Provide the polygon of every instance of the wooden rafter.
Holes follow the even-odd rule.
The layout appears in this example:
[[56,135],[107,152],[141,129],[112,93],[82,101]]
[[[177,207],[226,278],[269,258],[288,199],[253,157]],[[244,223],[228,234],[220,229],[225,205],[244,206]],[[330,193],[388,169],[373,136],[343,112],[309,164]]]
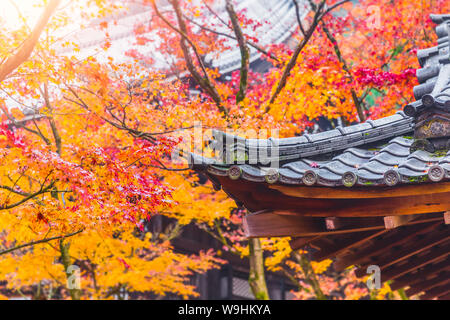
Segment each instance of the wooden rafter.
[[432,275],[443,271],[450,270],[450,258],[448,258],[436,263],[425,267],[419,270],[415,270],[412,272],[404,275],[396,279],[390,286],[392,290],[397,290],[405,287],[409,285],[410,286],[426,278],[428,278]]
[[450,287],[446,282],[445,284],[435,287],[429,290],[423,295],[419,298],[422,300],[428,300],[445,295],[449,293],[450,293]]
[[424,280],[410,286],[410,287],[407,291],[406,289],[406,294],[409,296],[415,295],[421,292],[424,292],[433,288],[437,286],[440,286],[446,284],[450,281],[450,273],[446,272],[442,272],[444,273],[435,274],[434,278]]
[[368,264],[374,264],[379,266],[383,270],[392,265],[409,258],[413,256],[421,253],[427,251],[435,246],[441,245],[447,245],[447,248],[450,243],[450,230],[446,230],[438,234],[433,234],[426,238],[415,242],[411,245],[401,249],[392,251],[389,255],[384,255],[379,259],[375,259],[355,270],[355,274],[359,277],[365,275]]
[[[385,253],[390,249],[396,246],[399,246],[409,242],[415,237],[420,234],[426,233],[436,228],[441,222],[436,223],[431,223],[424,225],[416,225],[408,227],[404,227],[395,231],[395,233],[378,241],[373,241],[373,245],[349,254],[347,256],[339,257],[335,264],[335,269],[339,271],[343,270],[349,266],[365,263],[372,256],[376,256]],[[386,234],[391,234],[392,232]]]
[[343,252],[352,248],[358,247],[360,245],[366,242],[389,231],[384,229],[379,231],[371,231],[358,233],[354,234],[351,238],[348,238],[342,241],[338,242],[334,245],[329,245],[325,247],[321,250],[312,254],[312,259],[316,261],[320,261],[331,257],[336,256]]
[[432,250],[429,252],[419,257],[414,257],[406,262],[402,262],[402,264],[398,265],[394,265],[383,271],[381,275],[382,281],[392,280],[400,277],[413,271],[426,266],[434,262],[442,259],[447,257],[450,253],[450,248],[447,244],[447,246],[441,246]]
[[310,237],[300,237],[294,238],[290,241],[290,245],[292,250],[297,250],[302,248],[308,245],[313,242],[318,240],[322,238],[324,236],[312,236]]

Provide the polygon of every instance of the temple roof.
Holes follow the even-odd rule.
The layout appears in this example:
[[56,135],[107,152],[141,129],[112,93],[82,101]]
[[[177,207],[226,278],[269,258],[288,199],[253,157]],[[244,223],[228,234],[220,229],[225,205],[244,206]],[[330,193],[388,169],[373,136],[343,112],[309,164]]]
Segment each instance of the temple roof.
[[314,160],[314,158],[308,157],[285,163],[278,169],[246,164],[228,166],[220,165],[211,165],[207,168],[207,172],[213,175],[228,176],[232,179],[243,179],[256,182],[279,183],[296,185],[343,186],[351,187],[355,185],[367,186],[378,185],[386,185],[391,186],[401,183],[413,183],[429,181],[440,181],[444,179],[450,179],[450,152],[441,152],[431,153],[423,150],[409,151],[413,142],[411,137],[400,136],[392,139],[387,143],[383,143],[369,148],[349,148],[328,160]]
[[450,299],[450,138],[450,15],[432,15],[431,19],[437,24],[438,46],[417,52],[422,69],[417,70],[419,85],[414,88],[416,100],[392,116],[330,131],[283,139],[246,139],[216,131],[212,145],[218,157],[213,159],[191,154],[192,168],[206,174],[217,189],[221,188],[233,199],[249,211],[242,221],[246,237],[291,237],[291,249],[305,249],[314,261],[336,258],[333,268],[339,272],[350,266],[357,266],[355,273],[358,277],[366,276],[370,265],[380,267],[382,283],[390,279],[392,290],[408,287],[407,296],[425,292],[421,299]]
[[[432,15],[431,19],[437,24],[438,46],[418,51],[417,55],[422,69],[417,69],[417,77],[420,84],[413,89],[416,100],[394,115],[346,127],[338,127],[332,130],[313,134],[307,134],[297,137],[277,139],[246,139],[215,130],[213,146],[220,154],[219,159],[209,159],[193,154],[191,162],[194,169],[206,171],[210,176],[227,176],[233,180],[242,179],[255,182],[313,186],[377,186],[440,181],[450,179],[450,157],[448,136],[440,139],[435,139],[450,129],[450,61],[449,28],[450,15]],[[426,138],[427,135],[445,146],[439,149],[427,140],[414,138]]]

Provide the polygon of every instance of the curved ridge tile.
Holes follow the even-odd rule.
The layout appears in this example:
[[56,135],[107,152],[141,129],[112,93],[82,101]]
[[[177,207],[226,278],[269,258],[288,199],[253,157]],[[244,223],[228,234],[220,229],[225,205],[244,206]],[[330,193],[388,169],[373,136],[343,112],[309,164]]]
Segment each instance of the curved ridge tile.
[[393,166],[383,164],[377,161],[371,161],[366,164],[360,167],[358,171],[358,172],[361,170],[365,170],[374,174],[378,174],[382,175],[388,170],[393,168]]
[[388,153],[394,156],[399,157],[407,157],[410,153],[410,151],[408,147],[401,146],[398,144],[390,144],[380,150],[380,153]]
[[407,159],[407,156],[403,156],[401,157],[397,156],[393,156],[389,153],[385,152],[386,153],[380,153],[372,158],[371,157],[371,161],[378,162],[387,166],[393,167],[398,165]]
[[338,161],[332,161],[320,167],[320,169],[325,169],[331,172],[332,173],[339,175],[342,175],[347,172],[355,170],[355,166],[350,166]]

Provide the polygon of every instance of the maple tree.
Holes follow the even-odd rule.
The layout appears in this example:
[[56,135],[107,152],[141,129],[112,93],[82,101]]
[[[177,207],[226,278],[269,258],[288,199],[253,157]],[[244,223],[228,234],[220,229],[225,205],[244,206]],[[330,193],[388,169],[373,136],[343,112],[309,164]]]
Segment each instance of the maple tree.
[[[6,77],[2,84],[4,98],[2,102],[3,122],[1,129],[1,196],[0,217],[2,232],[2,247],[7,248],[0,251],[1,278],[7,281],[6,290],[31,293],[38,298],[64,297],[68,295],[73,299],[122,297],[123,292],[147,292],[159,295],[174,293],[184,297],[196,295],[195,288],[186,283],[193,272],[203,272],[221,263],[209,252],[201,252],[197,255],[177,254],[170,243],[171,233],[154,236],[146,228],[147,221],[159,211],[172,206],[171,187],[162,182],[151,164],[168,155],[177,141],[167,138],[135,137],[111,130],[109,122],[103,116],[88,112],[65,96],[70,92],[76,93],[69,83],[74,83],[81,69],[75,70],[80,64],[85,66],[84,82],[87,92],[97,92],[102,79],[93,58],[78,62],[75,57],[57,56],[51,46],[57,39],[49,32],[67,23],[59,11],[57,18],[48,23],[47,37],[34,48],[34,54]],[[121,89],[121,80],[114,85],[109,78],[108,83],[117,95],[109,97],[122,99],[129,98]],[[11,35],[20,37],[3,48],[5,57],[27,32],[21,31]],[[80,285],[65,286],[76,270],[72,266],[79,267]],[[16,102],[20,108],[6,108],[5,103],[8,98]],[[143,108],[142,100],[135,98],[132,107]],[[11,34],[5,31],[3,42],[7,43]],[[34,111],[30,116],[23,113],[30,109]],[[14,54],[6,63],[16,58]],[[144,157],[147,163],[140,162]]]
[[[319,263],[309,260],[306,251],[291,251],[287,238],[245,240],[241,227],[242,215],[246,213],[222,192],[216,192],[210,182],[206,183],[183,164],[170,162],[173,152],[182,142],[181,135],[194,142],[193,123],[200,122],[204,128],[239,129],[277,129],[283,138],[312,131],[316,120],[324,116],[332,126],[350,124],[389,115],[412,99],[412,88],[415,84],[416,48],[431,46],[435,39],[427,31],[433,27],[428,15],[438,8],[444,12],[450,9],[446,0],[422,1],[420,6],[409,1],[362,0],[356,5],[349,1],[293,1],[298,11],[307,4],[309,14],[302,20],[298,14],[298,27],[289,43],[262,45],[257,32],[265,22],[255,21],[236,9],[233,1],[170,1],[164,9],[158,1],[146,0],[150,21],[135,26],[136,46],[151,46],[171,62],[163,68],[144,66],[141,62],[152,62],[152,58],[134,49],[123,52],[132,60],[126,63],[109,56],[104,61],[91,56],[80,61],[75,55],[60,55],[53,46],[61,40],[54,31],[72,22],[70,14],[87,3],[80,1],[55,12],[58,1],[51,1],[43,9],[43,18],[31,34],[25,25],[16,30],[0,29],[1,55],[4,62],[0,67],[2,123],[0,130],[0,244],[0,279],[7,281],[8,294],[31,293],[37,298],[124,298],[128,292],[150,292],[158,296],[172,293],[187,297],[195,295],[195,288],[186,282],[193,273],[206,271],[223,263],[218,252],[209,251],[191,255],[176,253],[171,242],[185,226],[193,222],[221,243],[226,250],[250,261],[249,285],[256,299],[270,299],[264,274],[268,270],[282,273],[298,288],[296,298],[326,298],[399,297],[387,287],[370,293],[348,269],[341,275],[333,272],[331,259]],[[236,46],[241,56],[240,68],[227,80],[204,60],[208,54],[219,60],[224,52]],[[153,235],[148,229],[149,221],[157,214],[175,219],[175,224],[165,232]],[[100,18],[122,9],[102,1],[89,1],[94,13],[77,19]],[[249,49],[255,49],[271,66],[265,74],[251,71]],[[67,290],[72,264],[80,267],[81,286]],[[106,57],[110,41],[106,31],[104,48]],[[216,12],[217,5],[223,7],[223,16]],[[6,107],[12,99],[17,108]],[[99,27],[106,30],[109,23],[103,22]]]

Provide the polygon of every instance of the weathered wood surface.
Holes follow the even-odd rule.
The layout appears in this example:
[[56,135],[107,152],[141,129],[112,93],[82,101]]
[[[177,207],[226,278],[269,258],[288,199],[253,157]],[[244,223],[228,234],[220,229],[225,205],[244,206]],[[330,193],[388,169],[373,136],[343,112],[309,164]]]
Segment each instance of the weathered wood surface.
[[391,290],[397,290],[403,288],[407,286],[411,286],[421,281],[426,278],[428,278],[433,275],[441,272],[450,270],[450,257],[443,260],[433,264],[427,266],[419,270],[414,270],[413,272],[409,273],[397,278],[394,282],[390,284]]
[[[267,210],[273,210],[291,212],[310,217],[365,217],[388,216],[419,214],[450,211],[450,184],[436,184],[416,185],[417,189],[414,193],[412,188],[407,192],[397,192],[397,188],[391,188],[389,192],[385,191],[380,197],[370,196],[371,192],[367,188],[368,197],[353,197],[341,198],[333,197],[334,188],[320,188],[323,194],[322,198],[317,198],[298,197],[284,194],[278,190],[272,189],[272,185],[263,184],[240,180],[235,182],[225,177],[218,177],[225,192],[252,212]],[[350,190],[340,190],[344,193],[353,194]],[[330,197],[325,198],[326,194]]]
[[389,198],[393,196],[401,197],[404,196],[412,196],[420,194],[450,193],[450,182],[436,184],[437,183],[433,183],[414,185],[401,185],[397,187],[354,187],[350,188],[342,187],[337,188],[335,187],[318,187],[298,186],[276,185],[269,185],[268,188],[279,191],[288,196],[313,199],[313,198],[322,199],[356,199],[361,198],[365,199],[372,198]]

